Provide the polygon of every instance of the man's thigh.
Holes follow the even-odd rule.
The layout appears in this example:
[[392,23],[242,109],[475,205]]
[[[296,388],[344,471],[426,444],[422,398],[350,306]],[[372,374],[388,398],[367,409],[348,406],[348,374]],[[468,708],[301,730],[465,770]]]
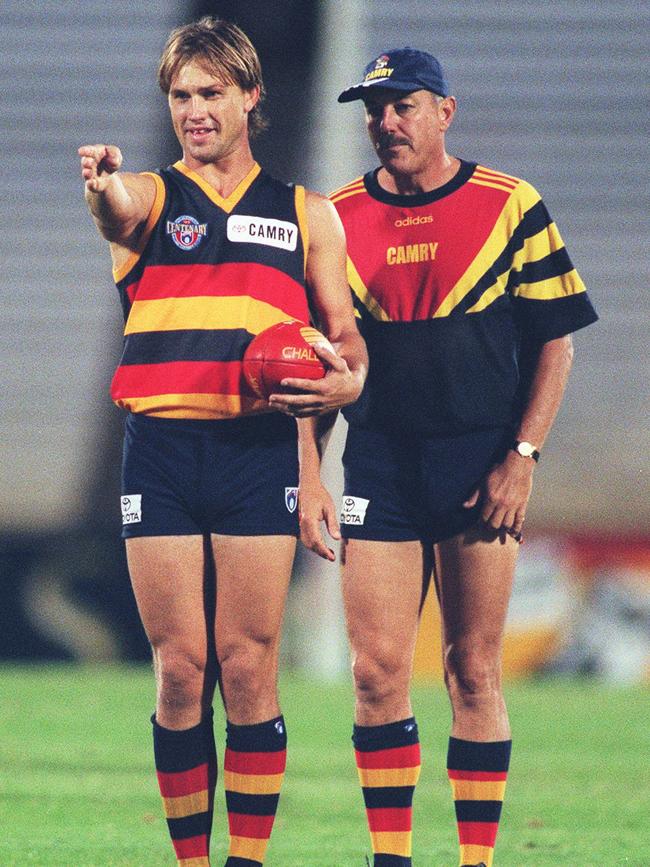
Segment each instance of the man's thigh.
[[492,646],[496,652],[500,650],[512,588],[519,545],[514,539],[502,533],[498,534],[481,523],[465,532],[437,544],[435,577],[443,624],[443,646],[467,642],[488,650]]
[[248,641],[265,644],[277,651],[297,539],[287,535],[243,536],[212,535],[212,542],[217,580],[216,603],[216,639],[218,656],[229,648]]
[[395,649],[406,658],[411,658],[414,650],[421,607],[431,571],[430,551],[420,541],[405,541],[401,542],[348,539],[344,542],[342,577],[343,597],[350,641],[354,652],[368,651],[376,655],[385,652],[395,653]]
[[127,561],[133,589],[144,629],[154,649],[166,643],[180,651],[203,661],[207,655],[207,637],[206,620],[209,604],[206,598],[206,569],[210,569],[210,560],[205,557],[204,537],[200,535],[181,536],[145,536],[126,539]]

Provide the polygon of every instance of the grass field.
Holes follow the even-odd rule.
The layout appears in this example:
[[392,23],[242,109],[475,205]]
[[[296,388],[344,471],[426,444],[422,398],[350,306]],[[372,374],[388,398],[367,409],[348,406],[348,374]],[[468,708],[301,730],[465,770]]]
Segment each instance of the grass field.
[[[148,668],[55,667],[0,667],[0,867],[173,867],[173,859],[151,766],[149,718],[153,701],[153,680]],[[602,688],[579,680],[510,685],[507,691],[515,737],[512,765],[495,867],[597,867],[616,865],[650,866],[650,695],[647,690]],[[347,684],[325,685],[285,676],[281,687],[289,737],[288,769],[266,867],[362,867],[369,845],[350,744],[351,690]],[[415,801],[414,866],[419,867],[457,867],[457,851],[452,805],[444,769],[449,715],[446,698],[440,688],[417,685],[413,693],[423,746],[423,770]],[[226,817],[220,792],[213,836],[213,865],[221,867],[225,859]],[[221,753],[223,723],[217,713],[217,736]]]

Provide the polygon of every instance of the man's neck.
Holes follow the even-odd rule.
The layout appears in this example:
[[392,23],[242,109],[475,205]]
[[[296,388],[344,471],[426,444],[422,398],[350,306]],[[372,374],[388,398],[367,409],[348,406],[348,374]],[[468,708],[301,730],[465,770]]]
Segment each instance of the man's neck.
[[212,187],[223,198],[228,198],[253,169],[255,162],[252,152],[249,150],[229,155],[215,162],[203,163],[195,159],[188,159],[184,156],[182,162],[191,170],[198,175]]
[[406,173],[391,172],[383,166],[377,174],[377,181],[382,188],[390,193],[401,195],[416,195],[430,192],[443,186],[451,180],[457,173],[460,167],[460,160],[445,153],[441,160],[429,165],[421,172],[405,174]]

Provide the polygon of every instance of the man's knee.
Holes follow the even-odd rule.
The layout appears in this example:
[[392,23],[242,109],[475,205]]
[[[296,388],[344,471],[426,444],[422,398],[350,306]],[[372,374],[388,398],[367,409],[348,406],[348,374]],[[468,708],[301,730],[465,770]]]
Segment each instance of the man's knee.
[[451,644],[445,649],[444,666],[445,680],[450,693],[469,701],[501,691],[501,642],[476,642]]
[[168,645],[154,649],[154,664],[160,701],[169,709],[182,710],[201,702],[205,687],[206,669],[206,660],[197,654]]
[[221,681],[226,697],[239,696],[255,697],[265,691],[274,680],[274,673],[277,666],[276,642],[270,639],[261,638],[257,640],[250,640],[229,644],[219,650],[219,664]]
[[354,653],[352,669],[357,698],[367,704],[379,705],[402,693],[407,692],[410,678],[411,662],[397,647],[375,647],[369,650],[360,650]]

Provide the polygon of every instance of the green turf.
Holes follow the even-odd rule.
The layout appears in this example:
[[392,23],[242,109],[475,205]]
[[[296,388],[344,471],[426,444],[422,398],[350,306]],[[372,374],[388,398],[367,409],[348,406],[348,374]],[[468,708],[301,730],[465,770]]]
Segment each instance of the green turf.
[[[0,667],[0,866],[5,867],[174,867],[151,767],[149,717],[153,701],[152,675],[144,668],[58,668]],[[507,694],[516,739],[495,867],[594,867],[650,864],[650,694],[640,688],[602,688],[579,680],[509,685]],[[284,677],[282,692],[290,746],[287,775],[265,867],[362,867],[369,845],[350,744],[351,687],[316,684],[304,678]],[[414,864],[418,867],[457,867],[454,816],[444,767],[449,717],[447,702],[442,690],[418,685],[413,692],[423,746],[423,771],[415,802]],[[220,793],[213,837],[213,865],[223,867],[226,839],[226,817]],[[222,749],[223,720],[217,715],[217,737]]]

